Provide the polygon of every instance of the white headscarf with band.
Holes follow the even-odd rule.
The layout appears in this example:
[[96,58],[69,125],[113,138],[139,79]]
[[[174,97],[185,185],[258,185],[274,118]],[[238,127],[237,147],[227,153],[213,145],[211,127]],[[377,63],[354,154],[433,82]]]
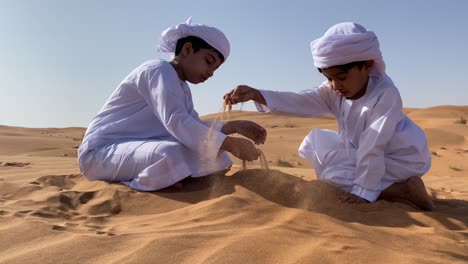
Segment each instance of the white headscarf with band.
[[342,65],[353,62],[358,61],[374,60],[374,69],[380,73],[385,75],[385,64],[380,49],[377,37],[372,31],[368,31],[362,26],[358,24],[350,22],[343,22],[335,25],[328,29],[322,37],[311,42],[311,47],[314,64],[317,68],[326,68],[334,66]]
[[230,44],[223,32],[216,28],[207,25],[197,24],[191,24],[191,16],[186,23],[176,25],[175,27],[171,27],[162,32],[160,41],[160,45],[159,50],[173,57],[175,56],[175,52],[177,41],[182,38],[190,36],[193,36],[201,38],[211,46],[217,50],[224,56],[224,60],[227,60],[230,52]]

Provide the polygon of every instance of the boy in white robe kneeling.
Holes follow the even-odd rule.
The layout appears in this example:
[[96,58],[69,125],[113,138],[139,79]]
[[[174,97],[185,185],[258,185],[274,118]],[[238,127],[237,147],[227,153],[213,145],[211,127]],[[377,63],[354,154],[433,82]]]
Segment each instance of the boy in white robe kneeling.
[[[161,33],[160,50],[171,55],[173,61],[155,60],[145,62],[130,73],[117,88],[91,123],[78,150],[79,169],[89,180],[118,181],[138,190],[151,191],[173,186],[180,190],[182,186],[181,180],[190,177],[200,177],[228,169],[232,163],[226,151],[243,160],[256,160],[260,153],[253,143],[263,144],[266,137],[266,129],[250,121],[208,122],[202,121],[194,108],[188,82],[196,84],[206,81],[229,56],[230,45],[224,34],[218,29],[205,25],[191,24],[190,19],[185,23],[170,28]],[[227,136],[234,133],[238,133],[250,139]]]
[[378,39],[374,33],[355,23],[341,23],[332,27],[320,38],[311,43],[314,64],[327,79],[319,87],[297,93],[262,90],[258,90],[242,84],[224,96],[225,100],[233,104],[250,100],[254,100],[259,111],[277,111],[309,116],[334,115],[338,123],[338,132],[328,130],[314,129],[304,139],[299,149],[299,155],[311,162],[319,179],[334,185],[345,191],[339,200],[346,203],[358,203],[373,202],[379,199],[395,201],[402,199],[422,209],[431,210],[433,206],[430,198],[420,177],[430,169],[431,161],[427,142],[424,132],[402,112],[402,103],[400,95],[392,80],[385,74],[385,65],[380,51]]

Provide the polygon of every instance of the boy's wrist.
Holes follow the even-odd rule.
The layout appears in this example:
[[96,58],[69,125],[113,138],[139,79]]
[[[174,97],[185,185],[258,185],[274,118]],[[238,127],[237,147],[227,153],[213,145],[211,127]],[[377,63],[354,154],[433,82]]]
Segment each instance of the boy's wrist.
[[266,101],[262,94],[259,90],[255,89],[254,88],[255,92],[254,101],[260,104],[265,105],[266,105]]

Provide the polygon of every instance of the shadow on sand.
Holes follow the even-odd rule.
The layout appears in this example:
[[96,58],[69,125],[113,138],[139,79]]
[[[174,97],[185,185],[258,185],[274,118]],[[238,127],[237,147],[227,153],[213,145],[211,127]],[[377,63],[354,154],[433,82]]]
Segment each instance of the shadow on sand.
[[[317,180],[309,181],[275,170],[253,169],[238,172],[230,176],[220,174],[197,178],[189,178],[184,181],[184,188],[180,190],[166,189],[151,193],[165,198],[193,204],[231,194],[235,192],[235,186],[241,186],[272,202],[285,207],[301,209],[312,212],[324,214],[343,221],[359,223],[372,226],[405,227],[412,225],[429,226],[417,220],[410,214],[417,213],[422,214],[435,220],[450,230],[462,230],[467,228],[468,218],[468,201],[451,199],[442,200],[433,198],[435,209],[431,212],[419,210],[403,203],[392,203],[385,201],[378,201],[370,204],[350,205],[339,203],[338,198],[341,192],[338,188]],[[464,227],[453,223],[452,218],[464,223]]]

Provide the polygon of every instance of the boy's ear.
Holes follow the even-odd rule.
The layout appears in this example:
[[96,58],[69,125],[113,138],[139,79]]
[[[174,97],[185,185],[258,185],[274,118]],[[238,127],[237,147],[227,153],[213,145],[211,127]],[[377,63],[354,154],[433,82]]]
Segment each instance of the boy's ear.
[[192,43],[190,42],[186,42],[183,46],[181,50],[181,53],[185,56],[189,55],[193,50],[192,47]]
[[367,60],[365,63],[366,67],[369,69],[371,69],[374,65],[374,61],[372,60]]

